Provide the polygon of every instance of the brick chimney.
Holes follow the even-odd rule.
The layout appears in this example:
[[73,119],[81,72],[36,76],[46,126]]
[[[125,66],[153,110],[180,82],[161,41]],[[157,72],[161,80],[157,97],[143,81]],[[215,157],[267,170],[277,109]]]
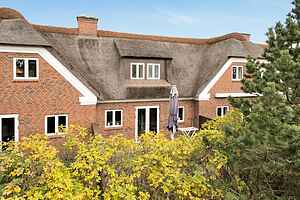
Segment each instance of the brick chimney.
[[245,33],[241,33],[242,36],[248,41],[252,40],[251,39],[251,34]]
[[78,27],[78,31],[79,35],[94,36],[96,37],[97,35],[97,30],[98,18],[86,16],[78,16],[77,19]]

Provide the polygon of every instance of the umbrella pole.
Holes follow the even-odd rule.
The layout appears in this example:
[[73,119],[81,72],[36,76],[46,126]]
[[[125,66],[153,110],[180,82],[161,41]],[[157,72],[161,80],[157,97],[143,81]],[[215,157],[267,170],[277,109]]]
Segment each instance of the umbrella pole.
[[171,136],[171,140],[174,140],[174,138],[176,131],[176,127],[177,126],[173,125],[173,128]]

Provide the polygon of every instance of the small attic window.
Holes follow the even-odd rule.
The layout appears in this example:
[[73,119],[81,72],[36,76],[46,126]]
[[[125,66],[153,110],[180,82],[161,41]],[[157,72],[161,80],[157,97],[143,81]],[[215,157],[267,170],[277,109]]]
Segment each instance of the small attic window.
[[38,59],[34,58],[14,58],[13,71],[14,75],[13,73],[14,80],[37,80],[38,78]]
[[144,79],[144,72],[145,64],[143,63],[131,63],[130,73],[131,75],[131,79]]
[[160,64],[153,64],[149,63],[148,65],[147,63],[147,79],[160,79]]

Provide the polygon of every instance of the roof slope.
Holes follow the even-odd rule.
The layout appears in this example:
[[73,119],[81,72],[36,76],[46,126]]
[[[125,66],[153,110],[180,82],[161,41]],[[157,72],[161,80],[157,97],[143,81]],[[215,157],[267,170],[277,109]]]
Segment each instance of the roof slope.
[[[166,71],[167,81],[171,84],[176,84],[181,97],[195,97],[199,92],[217,72],[230,56],[245,57],[249,56],[260,57],[265,47],[249,42],[246,34],[234,33],[215,38],[205,39],[181,38],[143,35],[105,31],[100,30],[97,37],[84,36],[78,35],[77,29],[73,28],[66,28],[35,25],[30,26],[49,44],[48,50],[52,53],[86,84],[96,92],[98,93],[101,100],[114,100],[144,98],[161,98],[168,97],[169,89],[165,87],[129,88],[124,75],[128,69],[123,69],[120,64],[123,57],[162,59],[168,64]],[[9,42],[11,36],[7,36],[0,41]],[[31,45],[39,45],[44,46],[43,41],[38,44],[33,42]],[[26,43],[21,40],[21,44]]]
[[50,46],[50,44],[41,36],[39,32],[34,29],[31,24],[20,18],[18,19],[4,19],[0,21],[0,44],[11,44],[24,45],[43,46]]

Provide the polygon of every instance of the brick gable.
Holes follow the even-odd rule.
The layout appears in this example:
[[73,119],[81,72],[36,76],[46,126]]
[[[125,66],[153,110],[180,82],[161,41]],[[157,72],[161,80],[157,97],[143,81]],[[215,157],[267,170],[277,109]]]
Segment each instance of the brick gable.
[[[95,122],[96,106],[81,106],[79,100],[80,93],[57,72],[40,56],[37,54],[11,53],[0,53],[0,97],[1,101],[0,106],[0,114],[19,114],[19,119],[20,123],[19,127],[20,133],[20,138],[34,132],[44,132],[44,125],[45,115],[58,114],[69,114],[69,123],[72,124],[76,123],[87,127],[91,127],[91,124]],[[13,80],[13,58],[39,58],[39,80],[35,81],[25,81]]]

